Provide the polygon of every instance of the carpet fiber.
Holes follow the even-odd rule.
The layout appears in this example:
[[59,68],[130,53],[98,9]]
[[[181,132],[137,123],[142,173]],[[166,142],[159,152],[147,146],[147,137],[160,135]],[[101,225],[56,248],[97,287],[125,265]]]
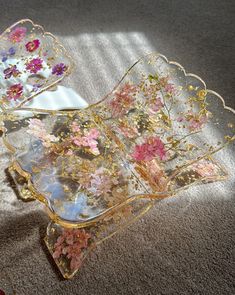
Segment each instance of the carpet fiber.
[[[235,247],[234,149],[230,148],[219,155],[221,161],[229,170],[231,175],[229,181],[194,187],[181,195],[160,202],[140,220],[126,230],[101,245],[92,253],[79,273],[70,281],[63,280],[60,275],[42,241],[49,220],[38,202],[25,203],[18,200],[5,170],[9,159],[0,141],[0,289],[12,288],[17,295],[46,294],[87,294],[91,295],[124,294],[146,295],[151,294],[235,294],[235,259],[233,251]],[[208,88],[218,92],[225,98],[226,104],[235,108],[235,32],[235,2],[231,0],[224,1],[212,0],[205,1],[201,0],[153,1],[144,0],[132,1],[128,0],[80,1],[54,1],[26,0],[0,1],[0,31],[21,18],[30,18],[58,36],[70,51],[77,66],[75,71],[65,84],[75,89],[84,98],[90,102],[95,102],[112,89],[127,68],[141,56],[152,51],[159,51],[170,59],[180,62],[188,71],[200,75],[207,83]]]

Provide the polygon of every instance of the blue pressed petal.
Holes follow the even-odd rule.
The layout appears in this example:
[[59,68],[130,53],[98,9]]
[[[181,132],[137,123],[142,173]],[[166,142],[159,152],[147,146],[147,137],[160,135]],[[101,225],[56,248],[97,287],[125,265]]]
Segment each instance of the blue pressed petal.
[[11,55],[11,56],[15,54],[16,52],[15,48],[14,47],[10,47],[8,51],[9,55]]

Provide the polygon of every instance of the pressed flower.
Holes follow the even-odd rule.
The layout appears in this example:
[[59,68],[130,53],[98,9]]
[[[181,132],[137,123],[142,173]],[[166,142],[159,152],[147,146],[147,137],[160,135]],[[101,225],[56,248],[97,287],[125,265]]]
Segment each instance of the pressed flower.
[[29,62],[26,65],[26,69],[32,73],[35,74],[42,69],[42,66],[43,60],[39,58],[35,58],[33,59]]
[[21,42],[24,38],[26,35],[27,29],[24,27],[17,27],[9,33],[8,37],[11,42],[16,43]]
[[13,75],[13,77],[17,77],[20,73],[15,64],[14,66],[12,66],[4,70],[5,78],[6,79],[8,79],[12,77]]
[[73,271],[79,268],[81,264],[83,255],[82,251],[83,251],[88,247],[88,243],[91,238],[91,234],[87,232],[83,229],[63,229],[62,233],[58,238],[54,246],[53,258],[58,259],[64,256],[66,258],[70,260],[70,269]]
[[86,160],[79,168],[79,171],[77,172],[77,176],[79,180],[79,184],[84,188],[90,193],[95,196],[104,196],[111,192],[115,186],[119,185],[119,180],[121,173],[120,171],[114,170],[116,171],[111,171],[105,167],[101,167],[97,168],[96,164],[94,162]]
[[64,75],[62,74],[66,71],[67,67],[64,63],[60,63],[56,65],[52,68],[52,74],[59,76]]
[[1,62],[5,62],[8,58],[8,54],[7,51],[3,51],[0,53],[2,58],[1,60],[3,61]]
[[116,117],[124,114],[128,111],[135,99],[133,95],[136,92],[137,88],[136,86],[129,83],[127,83],[118,91],[116,91],[115,96],[111,101],[110,103],[110,107],[112,114],[113,117]]
[[7,57],[11,56],[15,55],[16,51],[14,47],[10,47],[8,51],[2,51],[0,54],[2,57],[2,62],[4,62],[9,58]]
[[32,91],[35,92],[39,91],[40,89],[43,85],[41,84],[35,83],[37,84],[32,85],[33,87]]
[[44,123],[40,120],[35,118],[31,119],[30,118],[27,132],[28,133],[36,137],[42,141],[43,146],[48,147],[50,147],[52,143],[52,142],[56,142],[59,141],[59,138],[58,138],[53,135],[47,133],[49,132],[46,131]]
[[197,114],[190,111],[190,113],[189,111],[185,117],[187,122],[188,120],[189,124],[189,127],[190,131],[196,131],[200,130],[203,126],[208,120],[209,114]]
[[155,159],[154,160],[146,162],[142,163],[144,162],[139,163],[135,168],[140,174],[142,178],[149,182],[150,185],[159,191],[161,191],[165,189],[166,181],[167,177],[163,168]]
[[150,109],[150,113],[155,113],[159,111],[164,105],[163,102],[162,102],[160,97],[157,97],[151,100],[149,105]]
[[8,51],[8,55],[10,56],[14,56],[16,52],[16,49],[14,47],[10,47]]
[[73,121],[71,125],[72,132],[76,133],[74,132],[80,132],[80,128],[77,122],[75,121]]
[[188,127],[190,131],[199,131],[207,122],[210,116],[210,113],[208,112],[202,114],[196,113],[191,112],[193,111],[189,111],[183,116],[178,117],[176,120],[178,122],[186,122],[188,123],[187,127]]
[[113,186],[118,184],[118,177],[111,174],[108,169],[104,168],[105,167],[101,167],[94,171],[96,172],[91,174],[91,179],[89,184],[88,191],[95,195],[96,196],[104,195],[111,192],[111,190]]
[[218,172],[218,168],[214,163],[206,161],[207,160],[200,160],[199,162],[195,163],[192,165],[194,170],[201,176],[204,177],[210,177],[215,176]]
[[171,83],[169,83],[165,85],[165,90],[169,95],[173,95],[177,93],[176,92],[175,86]]
[[168,83],[169,77],[167,76],[165,77],[163,77],[159,78],[159,83],[162,87],[166,87],[166,86]]
[[20,84],[15,84],[11,86],[10,86],[7,91],[7,98],[11,100],[11,99],[16,100],[22,96],[23,92],[23,86]]
[[36,40],[30,41],[25,45],[27,51],[32,52],[36,50],[39,46],[40,45],[40,41],[38,39],[34,39]]
[[121,122],[118,127],[118,131],[120,131],[125,137],[130,138],[135,138],[138,134],[138,130],[136,126],[131,126],[127,123],[125,122]]
[[75,145],[83,147],[87,147],[91,149],[90,150],[94,155],[98,155],[100,153],[97,146],[98,146],[98,142],[97,140],[100,134],[98,130],[95,128],[93,128],[88,131],[89,130],[84,131],[84,134],[79,133],[80,130],[78,124],[77,126],[75,121],[72,126],[72,130],[77,130],[74,132],[79,132],[76,135],[71,137],[72,140]]
[[131,155],[134,160],[139,161],[150,161],[156,157],[157,156],[161,159],[159,160],[164,160],[166,156],[166,152],[164,144],[159,137],[150,137],[146,139],[146,140],[143,144],[137,145],[135,146],[134,151]]
[[208,119],[206,115],[202,115],[204,116],[199,116],[197,119],[197,117],[190,119],[189,123],[190,121],[190,124],[189,129],[193,131],[200,130],[207,121],[207,119]]

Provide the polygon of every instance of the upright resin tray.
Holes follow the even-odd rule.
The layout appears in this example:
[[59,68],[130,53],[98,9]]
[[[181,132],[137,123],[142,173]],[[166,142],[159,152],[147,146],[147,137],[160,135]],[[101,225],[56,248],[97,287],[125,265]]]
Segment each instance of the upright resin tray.
[[234,140],[234,110],[225,106],[223,99],[213,91],[207,90],[204,82],[197,76],[187,73],[178,63],[170,62],[161,54],[151,54],[141,59],[130,68],[115,89],[100,102],[80,111],[59,111],[39,110],[22,107],[17,110],[6,110],[3,115],[5,126],[4,143],[12,154],[12,160],[10,171],[16,183],[22,199],[37,199],[46,205],[46,210],[52,220],[49,225],[45,241],[54,259],[65,278],[69,278],[74,275],[91,249],[148,211],[156,201],[178,193],[183,189],[196,184],[227,179],[228,174],[214,156]]
[[69,74],[71,70],[73,62],[64,48],[54,36],[46,31],[40,26],[35,24],[30,20],[26,19],[16,23],[1,34],[0,39],[0,109],[10,109],[19,107],[26,101],[48,88],[54,85],[63,79],[65,75]]

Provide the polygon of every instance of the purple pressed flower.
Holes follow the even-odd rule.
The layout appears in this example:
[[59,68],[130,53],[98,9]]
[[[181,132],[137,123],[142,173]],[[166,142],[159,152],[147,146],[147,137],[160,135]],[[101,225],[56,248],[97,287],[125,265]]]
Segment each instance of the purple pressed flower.
[[10,47],[8,51],[8,54],[11,56],[15,55],[16,51],[14,47]]
[[7,56],[7,51],[2,51],[1,54],[2,58],[2,62],[5,62],[6,61],[8,57]]
[[1,52],[0,54],[2,57],[2,62],[4,62],[9,58],[7,57],[15,55],[16,51],[14,47],[10,47],[8,51],[5,51],[7,50]]
[[34,92],[38,92],[36,91],[40,90],[40,87],[43,85],[41,84],[34,84],[33,87],[32,91]]
[[65,64],[64,63],[60,63],[56,65],[55,65],[52,70],[52,74],[54,74],[58,76],[61,76],[67,68]]
[[8,79],[12,77],[13,75],[13,77],[17,77],[20,73],[17,68],[15,64],[14,66],[12,66],[4,70],[5,78],[6,79]]

